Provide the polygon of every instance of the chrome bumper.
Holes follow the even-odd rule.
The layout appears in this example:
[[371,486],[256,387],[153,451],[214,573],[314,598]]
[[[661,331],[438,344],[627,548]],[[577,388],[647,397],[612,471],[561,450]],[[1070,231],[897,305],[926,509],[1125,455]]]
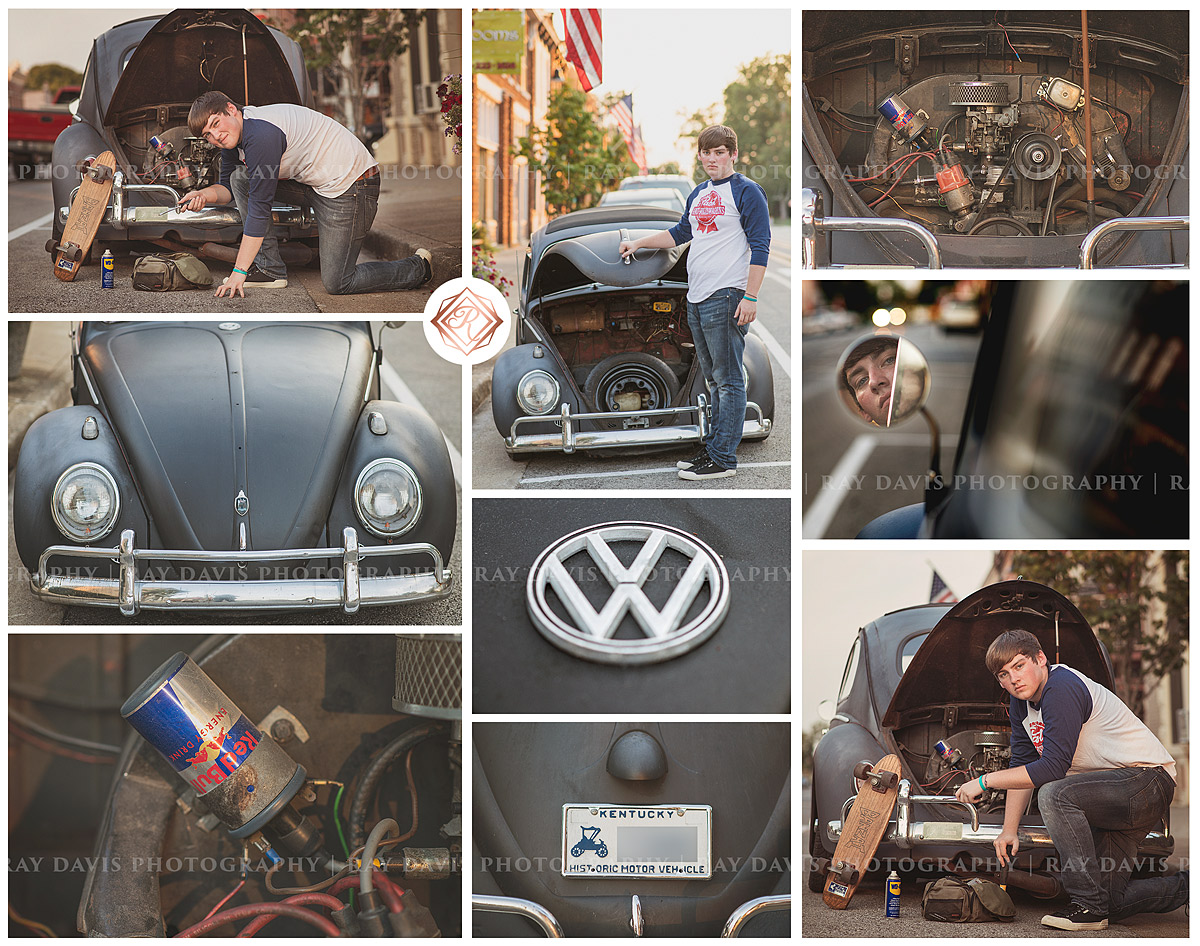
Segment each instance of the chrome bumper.
[[[163,184],[126,184],[123,172],[118,171],[114,174],[113,187],[109,205],[102,223],[120,230],[143,227],[160,227],[164,225],[176,225],[209,227],[242,226],[242,219],[235,206],[207,207],[197,212],[179,212],[176,208],[179,196],[175,189]],[[315,216],[312,211],[290,205],[272,205],[273,225],[310,228],[315,226]],[[168,199],[171,205],[149,206],[128,206],[128,197],[132,194],[157,195]],[[67,206],[58,208],[59,222],[65,226],[79,186],[72,190]]]
[[[509,436],[504,441],[506,451],[510,454],[553,452],[573,453],[577,450],[686,444],[703,442],[710,434],[711,423],[707,397],[699,395],[699,405],[630,412],[607,412],[572,414],[569,404],[563,404],[559,415],[525,415],[514,419]],[[749,400],[746,407],[758,416],[744,422],[743,439],[749,440],[766,438],[772,427],[772,421],[764,417],[761,406]],[[657,416],[673,416],[679,414],[695,414],[697,423],[665,427],[651,427],[649,418]],[[620,421],[628,426],[620,430],[578,431],[575,426],[578,421]],[[517,429],[523,425],[551,422],[561,429],[561,433],[520,434]]]
[[[48,547],[40,556],[38,570],[30,579],[31,593],[44,600],[64,605],[117,606],[124,615],[135,615],[140,610],[310,609],[339,607],[347,613],[355,613],[362,604],[395,604],[442,598],[450,594],[453,575],[444,565],[439,550],[429,543],[360,547],[355,528],[344,528],[341,548],[278,550],[248,550],[227,552],[137,549],[133,530],[122,531],[118,547],[105,549],[63,545]],[[138,564],[154,561],[191,564],[316,561],[324,559],[341,559],[343,577],[270,580],[195,580],[173,581],[146,580],[138,577]],[[432,573],[361,578],[360,563],[370,557],[423,554],[431,559]],[[104,579],[48,574],[47,563],[56,556],[110,560],[120,563],[119,579]]]

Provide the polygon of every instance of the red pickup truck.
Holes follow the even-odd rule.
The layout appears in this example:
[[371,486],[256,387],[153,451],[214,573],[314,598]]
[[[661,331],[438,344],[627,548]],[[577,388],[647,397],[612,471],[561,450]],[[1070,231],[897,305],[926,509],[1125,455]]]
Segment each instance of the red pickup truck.
[[9,109],[9,162],[18,180],[32,178],[37,164],[50,162],[55,138],[73,121],[68,106],[80,96],[80,86],[63,86],[55,96],[53,104],[43,109]]

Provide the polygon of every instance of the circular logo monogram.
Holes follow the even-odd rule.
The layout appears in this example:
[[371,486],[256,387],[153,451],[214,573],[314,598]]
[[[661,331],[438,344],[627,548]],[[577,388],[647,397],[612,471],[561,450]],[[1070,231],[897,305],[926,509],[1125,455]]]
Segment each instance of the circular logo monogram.
[[472,277],[452,279],[437,288],[426,304],[424,326],[426,337],[433,350],[443,358],[461,365],[479,364],[497,355],[507,341],[511,322],[510,305],[503,294],[488,282]]
[[[695,648],[714,633],[728,612],[730,601],[729,575],[717,553],[695,537],[674,527],[654,523],[628,521],[602,524],[575,531],[549,546],[535,559],[527,583],[527,608],[535,626],[551,643],[575,656],[604,663],[645,664],[669,660]],[[585,553],[610,586],[610,595],[598,610],[581,588],[565,562],[579,553]],[[664,576],[670,569],[656,567],[668,548],[680,553],[688,562],[677,575]],[[625,566],[611,547],[617,543],[640,543],[632,564]],[[632,638],[616,637],[627,615],[632,617],[642,636]],[[659,608],[645,590],[660,582],[665,586],[654,598],[666,602]],[[551,606],[550,592],[557,596],[559,608]],[[707,589],[707,598],[697,609],[696,602]]]

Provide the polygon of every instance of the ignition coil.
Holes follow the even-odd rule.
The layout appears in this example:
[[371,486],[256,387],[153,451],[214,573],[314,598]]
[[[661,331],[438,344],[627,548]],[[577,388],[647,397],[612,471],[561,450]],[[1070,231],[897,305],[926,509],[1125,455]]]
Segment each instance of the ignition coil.
[[305,782],[306,772],[279,745],[260,731],[190,657],[178,652],[161,665],[125,702],[120,713],[171,765],[180,777],[202,798],[211,812],[225,825],[233,839],[244,839],[260,830],[280,855],[309,858],[321,851],[322,840],[315,826],[290,803]]
[[936,174],[939,192],[942,196],[948,209],[961,219],[970,213],[974,202],[973,187],[965,174],[957,157],[947,153],[942,160],[943,166]]

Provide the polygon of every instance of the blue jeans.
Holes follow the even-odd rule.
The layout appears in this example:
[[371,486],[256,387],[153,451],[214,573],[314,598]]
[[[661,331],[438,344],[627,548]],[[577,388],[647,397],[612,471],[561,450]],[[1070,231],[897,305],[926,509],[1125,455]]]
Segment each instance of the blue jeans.
[[[354,184],[338,198],[323,197],[309,186],[293,181],[279,181],[277,200],[313,207],[317,223],[322,281],[327,292],[336,295],[417,288],[425,282],[424,261],[416,255],[403,260],[356,263],[360,248],[376,214],[381,180],[377,176]],[[286,277],[286,267],[280,255],[273,224],[269,224],[259,252],[254,261],[263,272],[275,277]],[[238,166],[231,175],[230,186],[237,207],[244,220],[248,214],[250,175],[245,166]]]
[[1063,886],[1072,899],[1094,912],[1118,920],[1139,913],[1168,913],[1188,903],[1188,875],[1184,873],[1164,877],[1130,880],[1139,847],[1148,832],[1167,813],[1176,785],[1162,768],[1135,767],[1076,774],[1041,786],[1037,803],[1059,854]]
[[742,365],[747,327],[738,325],[735,318],[738,305],[744,294],[743,289],[725,288],[717,291],[699,303],[688,302],[688,322],[702,373],[708,385],[713,417],[712,433],[706,444],[709,457],[725,469],[735,469],[737,465],[736,450],[743,436],[747,397]]

